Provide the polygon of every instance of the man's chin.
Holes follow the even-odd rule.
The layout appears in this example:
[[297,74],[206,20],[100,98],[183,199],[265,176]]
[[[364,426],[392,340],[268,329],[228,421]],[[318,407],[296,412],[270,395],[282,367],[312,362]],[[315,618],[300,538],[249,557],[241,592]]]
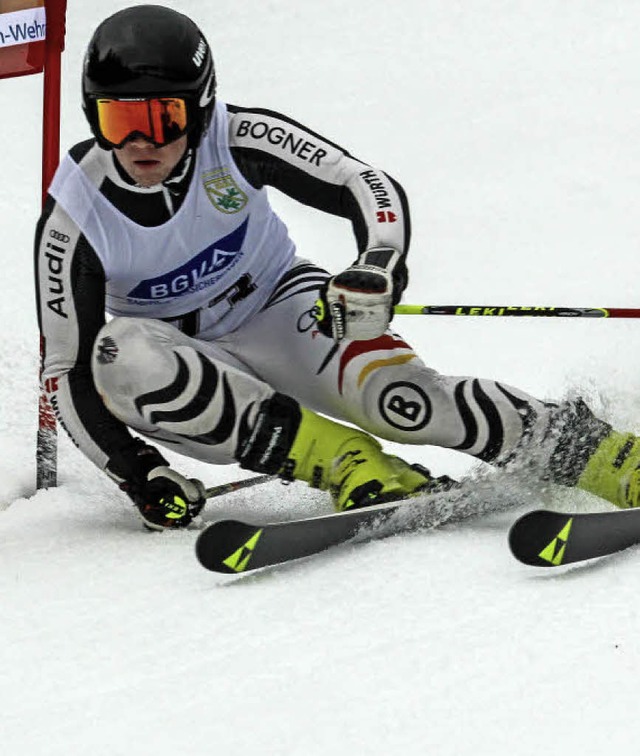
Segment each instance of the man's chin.
[[130,175],[137,185],[148,188],[158,185],[166,178],[166,172],[158,170],[133,170]]
[[155,186],[165,180],[169,172],[161,162],[157,161],[150,161],[146,162],[140,161],[133,161],[128,164],[124,163],[124,161],[120,161],[125,171],[136,184],[146,188]]
[[151,188],[158,185],[162,183],[162,179],[158,179],[156,180],[148,178],[134,178],[134,182],[135,180],[136,185],[145,188]]

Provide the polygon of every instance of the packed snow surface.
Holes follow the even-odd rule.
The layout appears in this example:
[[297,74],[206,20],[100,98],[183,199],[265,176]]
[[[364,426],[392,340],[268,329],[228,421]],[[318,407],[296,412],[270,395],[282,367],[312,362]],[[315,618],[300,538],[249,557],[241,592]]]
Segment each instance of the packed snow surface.
[[[569,510],[606,509],[606,504],[572,491],[540,494],[539,501],[501,479],[495,481],[496,499],[513,495],[514,509],[438,529],[333,550],[318,557],[252,576],[228,578],[203,571],[193,554],[196,532],[147,534],[124,496],[61,435],[59,488],[35,493],[38,341],[32,282],[32,236],[40,205],[41,76],[0,81],[3,102],[0,207],[3,241],[0,361],[0,604],[3,615],[0,650],[0,739],[2,754],[141,756],[233,754],[434,754],[448,756],[630,753],[638,741],[640,549],[577,568],[546,571],[521,566],[508,553],[506,534],[514,518],[539,504]],[[482,0],[403,0],[219,2],[164,0],[197,20],[214,48],[222,100],[281,111],[395,176],[407,188],[414,213],[408,303],[613,307],[639,307],[640,177],[640,5],[632,0]],[[494,378],[551,401],[582,394],[599,414],[623,430],[640,431],[637,321],[403,317],[394,323],[430,365],[444,373]],[[69,1],[64,59],[61,142],[65,149],[88,136],[79,101],[82,55],[93,27],[126,2]],[[270,192],[303,254],[337,271],[352,261],[355,249],[348,222],[318,213]],[[232,513],[272,519],[327,511],[322,494],[274,482],[210,502],[205,518]],[[443,475],[480,474],[465,456],[434,448],[393,449]],[[172,457],[176,466],[211,485],[247,475],[235,467],[216,468]]]

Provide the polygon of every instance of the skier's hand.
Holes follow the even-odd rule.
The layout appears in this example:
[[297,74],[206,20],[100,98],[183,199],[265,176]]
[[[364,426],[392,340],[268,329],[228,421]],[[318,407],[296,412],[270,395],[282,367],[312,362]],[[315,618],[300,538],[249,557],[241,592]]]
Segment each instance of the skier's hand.
[[398,303],[407,282],[407,274],[404,261],[395,249],[379,247],[367,250],[349,268],[328,280],[319,300],[317,317],[320,330],[338,341],[346,338],[354,340],[367,340],[374,339],[384,334],[392,318],[394,305]]
[[194,479],[188,479],[169,467],[167,462],[158,450],[136,438],[127,446],[112,456],[106,468],[107,473],[132,500],[137,508],[146,526],[156,530],[184,528],[199,514],[205,503],[205,488],[201,481]]
[[202,482],[196,479],[188,479],[169,467],[161,466],[155,468],[148,473],[146,482],[134,491],[121,486],[133,500],[147,527],[157,530],[183,528],[189,525],[201,511],[205,503],[205,488]]

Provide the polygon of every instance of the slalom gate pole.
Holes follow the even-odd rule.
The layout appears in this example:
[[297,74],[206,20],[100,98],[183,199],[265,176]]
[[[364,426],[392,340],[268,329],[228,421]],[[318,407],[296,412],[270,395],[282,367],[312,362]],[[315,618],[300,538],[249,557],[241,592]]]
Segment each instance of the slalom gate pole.
[[[45,0],[47,30],[46,28],[43,98],[42,176],[42,205],[44,205],[48,189],[59,161],[61,65],[61,58],[64,47],[66,9],[67,0]],[[55,415],[48,397],[48,391],[55,391],[55,385],[44,386],[42,380],[42,366],[45,348],[44,338],[40,335],[40,386],[36,458],[36,489],[55,487],[57,483],[57,428]]]
[[468,305],[401,305],[394,306],[394,313],[400,315],[419,315],[504,317],[589,318],[640,318],[640,309],[630,308],[592,308],[558,307]]

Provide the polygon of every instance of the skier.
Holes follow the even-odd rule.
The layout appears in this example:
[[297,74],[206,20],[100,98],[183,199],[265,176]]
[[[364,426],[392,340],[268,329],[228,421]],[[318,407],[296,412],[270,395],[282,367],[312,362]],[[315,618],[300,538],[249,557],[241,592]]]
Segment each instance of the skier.
[[[115,13],[100,24],[89,43],[83,70],[83,107],[94,138],[75,145],[60,163],[36,231],[36,276],[40,328],[44,339],[44,378],[60,421],[77,446],[130,496],[148,527],[159,529],[186,527],[204,506],[204,486],[172,469],[159,451],[140,436],[178,452],[213,464],[239,463],[244,469],[299,480],[329,492],[337,511],[447,488],[452,482],[383,452],[377,437],[397,442],[453,448],[494,465],[521,460],[538,468],[550,482],[586,489],[621,507],[638,505],[640,440],[596,418],[582,401],[553,405],[493,380],[443,376],[424,364],[404,339],[388,328],[407,281],[406,257],[411,233],[405,192],[395,180],[286,116],[264,109],[238,107],[216,100],[216,79],[210,47],[196,24],[183,14],[157,5],[138,5]],[[357,246],[356,261],[335,275],[299,256],[284,224],[267,202],[267,184],[305,204],[351,220]]]

